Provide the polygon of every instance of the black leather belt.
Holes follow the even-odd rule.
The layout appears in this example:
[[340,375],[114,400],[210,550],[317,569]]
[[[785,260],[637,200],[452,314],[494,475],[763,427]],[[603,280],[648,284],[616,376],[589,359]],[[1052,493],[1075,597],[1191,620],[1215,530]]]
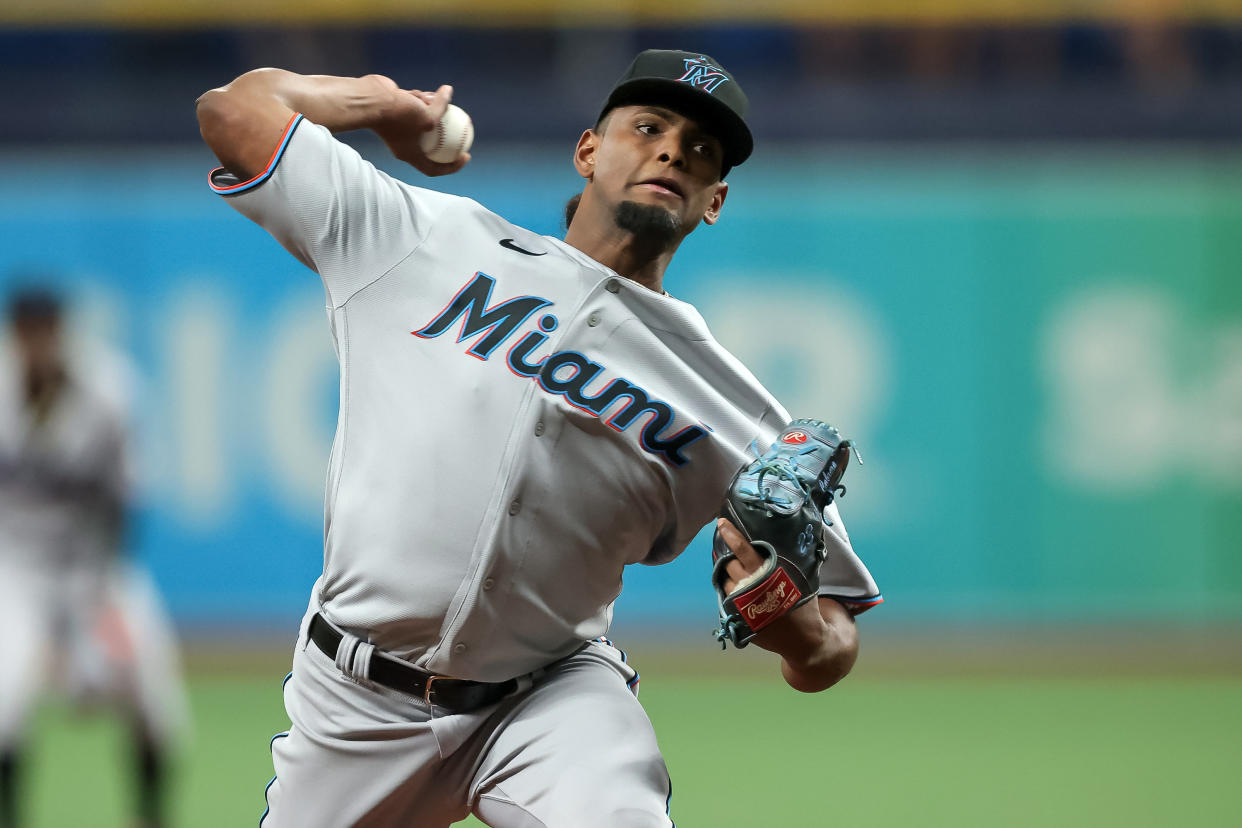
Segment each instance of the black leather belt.
[[[456,712],[466,712],[494,703],[515,690],[519,683],[514,679],[496,683],[485,683],[431,674],[413,665],[376,651],[371,659],[365,677],[369,681],[422,699],[430,704]],[[309,627],[310,638],[325,655],[335,661],[344,636],[317,612],[312,618]]]

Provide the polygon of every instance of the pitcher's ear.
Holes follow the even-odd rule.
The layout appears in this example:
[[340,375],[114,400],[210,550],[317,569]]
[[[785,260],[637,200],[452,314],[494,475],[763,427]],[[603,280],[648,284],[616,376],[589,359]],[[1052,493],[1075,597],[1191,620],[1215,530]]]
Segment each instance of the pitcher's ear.
[[716,186],[716,190],[706,211],[703,218],[704,223],[710,225],[715,224],[718,220],[725,200],[727,196],[728,188],[727,182],[721,181]]
[[580,176],[585,179],[591,180],[593,176],[596,154],[602,135],[589,129],[582,133],[574,152],[574,166]]

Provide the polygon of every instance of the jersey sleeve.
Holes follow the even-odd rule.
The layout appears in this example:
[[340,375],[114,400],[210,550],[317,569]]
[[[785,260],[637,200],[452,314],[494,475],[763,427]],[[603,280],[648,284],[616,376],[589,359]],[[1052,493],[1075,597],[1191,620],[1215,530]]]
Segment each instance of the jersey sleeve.
[[832,598],[842,604],[852,615],[856,616],[885,601],[866,566],[854,551],[835,501],[825,511],[824,538],[827,550],[827,556],[820,570],[820,596]]
[[291,119],[280,142],[264,170],[246,182],[221,167],[209,174],[210,189],[225,197],[230,205],[268,231],[287,250],[322,277],[331,307],[339,307],[355,293],[391,269],[421,244],[439,215],[452,197],[407,185],[376,169],[352,148],[334,138],[329,130],[298,115]]

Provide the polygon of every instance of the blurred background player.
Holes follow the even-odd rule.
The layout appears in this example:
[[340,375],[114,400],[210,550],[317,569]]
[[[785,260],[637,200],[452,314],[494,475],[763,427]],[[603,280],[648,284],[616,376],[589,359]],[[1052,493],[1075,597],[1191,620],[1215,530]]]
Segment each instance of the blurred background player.
[[76,357],[64,331],[62,301],[54,291],[30,286],[14,292],[8,303],[9,341],[0,357],[0,630],[0,827],[20,825],[18,801],[24,727],[48,678],[80,705],[113,704],[123,712],[131,731],[139,826],[162,826],[167,759],[184,717],[184,700],[170,627],[149,578],[121,555],[132,483],[128,370],[122,358],[95,345]]

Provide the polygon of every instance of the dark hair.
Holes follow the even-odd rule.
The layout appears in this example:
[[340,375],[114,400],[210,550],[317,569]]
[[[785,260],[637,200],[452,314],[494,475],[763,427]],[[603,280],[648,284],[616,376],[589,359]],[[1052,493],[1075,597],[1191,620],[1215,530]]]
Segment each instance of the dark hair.
[[581,193],[575,193],[566,203],[564,209],[564,219],[567,232],[576,214],[582,195]]
[[8,303],[8,316],[11,323],[28,322],[54,322],[60,319],[63,305],[60,296],[50,289],[42,287],[24,287],[16,290],[11,294]]

